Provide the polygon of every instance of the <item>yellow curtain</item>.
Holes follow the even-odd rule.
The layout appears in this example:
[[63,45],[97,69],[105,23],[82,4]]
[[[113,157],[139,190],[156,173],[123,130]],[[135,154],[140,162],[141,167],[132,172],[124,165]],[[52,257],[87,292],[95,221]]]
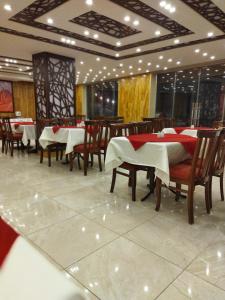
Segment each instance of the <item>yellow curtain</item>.
[[124,117],[124,121],[127,122],[137,121],[141,121],[143,117],[149,117],[150,101],[151,75],[150,74],[137,76],[131,78],[127,78],[119,80],[118,85],[118,115]]
[[84,86],[82,85],[77,85],[76,88],[76,102],[75,100],[76,106],[76,114],[78,115],[82,115],[83,113],[83,106],[84,90]]

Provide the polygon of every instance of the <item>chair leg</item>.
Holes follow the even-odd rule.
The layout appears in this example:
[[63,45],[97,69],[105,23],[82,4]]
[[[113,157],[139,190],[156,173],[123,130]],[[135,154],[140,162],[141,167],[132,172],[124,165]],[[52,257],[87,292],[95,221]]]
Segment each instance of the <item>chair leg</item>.
[[116,176],[117,172],[116,174],[116,168],[114,168],[113,171],[112,175],[112,179],[110,193],[113,193],[115,185],[116,180]]
[[153,193],[154,193],[155,185],[155,168],[151,167],[150,167],[148,171],[149,175],[149,182],[150,192]]
[[212,209],[212,176],[209,181],[209,199],[210,209]]
[[194,224],[194,216],[193,201],[194,188],[191,184],[189,187],[188,185],[188,197],[187,201],[188,207],[188,218],[189,224]]
[[70,171],[74,170],[73,169],[73,153],[71,153],[73,152],[69,153],[69,159]]
[[136,201],[136,181],[137,173],[136,171],[132,171],[131,175],[132,189],[132,201]]
[[6,155],[8,153],[9,141],[6,141],[5,152]]
[[101,157],[101,153],[98,154],[98,158],[99,168],[100,172],[102,172],[102,166]]
[[77,158],[79,170],[81,170],[80,158],[80,154],[78,152],[77,157]]
[[91,160],[91,167],[93,167],[94,159],[94,155],[92,154],[90,154]]
[[64,159],[63,158],[63,150],[61,150],[60,153],[60,160]]
[[56,161],[60,160],[59,159],[59,152],[60,151],[56,150]]
[[51,152],[48,148],[47,154],[48,152],[48,166],[51,167]]
[[85,152],[84,157],[84,176],[87,176],[87,171],[89,159],[89,154],[86,154]]
[[175,200],[176,202],[179,201],[180,196],[181,192],[181,184],[177,183],[176,184],[176,193]]
[[40,163],[43,163],[43,149],[41,149],[40,152]]
[[155,210],[158,211],[160,210],[161,200],[161,190],[162,182],[160,178],[156,177],[156,199],[157,197],[156,202],[156,206]]
[[129,175],[128,184],[129,187],[132,187],[132,176],[131,171],[129,171]]
[[220,176],[220,187],[221,197],[221,201],[224,201],[224,195],[223,180],[223,172]]
[[11,157],[13,157],[14,148],[14,144],[12,140],[10,143],[11,151]]
[[209,215],[210,213],[210,182],[207,182],[205,186],[205,198],[206,210]]

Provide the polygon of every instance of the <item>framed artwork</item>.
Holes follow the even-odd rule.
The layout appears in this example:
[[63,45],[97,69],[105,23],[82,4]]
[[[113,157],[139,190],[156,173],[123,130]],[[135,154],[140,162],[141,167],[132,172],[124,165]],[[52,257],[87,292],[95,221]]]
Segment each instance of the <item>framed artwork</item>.
[[14,108],[13,93],[13,88],[12,83],[13,82],[9,81],[0,80],[0,112],[14,112]]

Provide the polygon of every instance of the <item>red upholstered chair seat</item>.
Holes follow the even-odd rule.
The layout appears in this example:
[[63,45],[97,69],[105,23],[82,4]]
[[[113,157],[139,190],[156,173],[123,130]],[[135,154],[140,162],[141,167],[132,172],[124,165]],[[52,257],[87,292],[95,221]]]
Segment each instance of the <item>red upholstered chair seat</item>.
[[[191,164],[187,164],[184,162],[171,166],[170,167],[170,175],[171,181],[187,181],[190,179],[191,175],[192,166]],[[196,170],[195,174],[197,174],[201,175],[201,172],[199,172],[199,168],[196,168]]]
[[12,133],[14,134],[10,135],[10,139],[17,140],[21,140],[23,135],[22,133]]

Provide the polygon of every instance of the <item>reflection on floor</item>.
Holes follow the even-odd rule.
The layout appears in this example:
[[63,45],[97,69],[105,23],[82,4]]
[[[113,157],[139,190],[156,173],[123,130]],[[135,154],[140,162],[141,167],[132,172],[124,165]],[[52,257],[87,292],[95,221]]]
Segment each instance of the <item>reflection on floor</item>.
[[[112,300],[142,300],[146,299],[173,300],[193,299],[202,300],[225,300],[225,203],[220,201],[218,180],[213,181],[213,211],[210,216],[206,214],[202,187],[197,189],[195,195],[195,225],[191,226],[187,224],[186,206],[185,199],[175,203],[174,197],[167,189],[163,191],[162,210],[158,213],[154,212],[155,197],[151,196],[144,204],[139,201],[132,203],[130,189],[127,184],[126,178],[118,177],[114,194],[109,193],[111,174],[99,173],[96,167],[89,171],[87,177],[83,177],[83,172],[75,168],[73,172],[69,172],[68,167],[58,162],[53,162],[52,167],[48,169],[47,164],[40,165],[37,155],[19,155],[15,154],[14,158],[0,154],[0,214],[6,218],[28,239],[33,243],[54,263],[84,289],[91,299]],[[147,191],[145,173],[138,175],[137,199],[143,197]]]

